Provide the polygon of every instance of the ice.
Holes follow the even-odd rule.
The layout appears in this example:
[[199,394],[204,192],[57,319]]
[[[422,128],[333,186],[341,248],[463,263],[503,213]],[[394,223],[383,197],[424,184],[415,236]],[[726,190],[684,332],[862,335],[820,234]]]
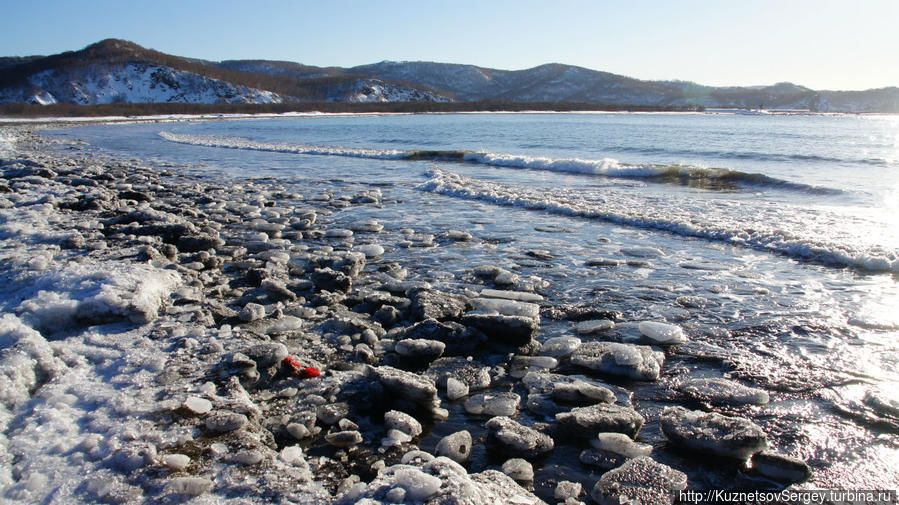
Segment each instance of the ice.
[[679,326],[671,324],[651,321],[644,321],[637,324],[641,334],[656,344],[677,344],[686,342],[686,337],[683,331]]
[[445,456],[459,463],[463,463],[469,459],[472,447],[472,438],[470,433],[466,429],[443,437],[439,442],[435,449],[436,456]]
[[441,486],[441,482],[440,478],[424,473],[416,468],[408,468],[395,471],[396,484],[406,490],[406,498],[416,501],[422,501],[430,497],[436,493]]
[[767,437],[764,431],[757,425],[745,418],[726,416],[712,412],[691,411],[680,407],[666,408],[660,417],[660,423],[664,434],[672,444],[692,451],[745,460],[754,454],[767,448]]
[[772,451],[766,450],[753,455],[750,464],[752,471],[775,481],[792,484],[806,482],[812,475],[812,470],[806,462],[800,459]]
[[213,486],[213,482],[207,478],[199,477],[180,477],[170,480],[167,486],[168,490],[174,494],[179,494],[191,496],[198,496],[211,490]]
[[674,503],[677,497],[677,492],[687,488],[687,476],[681,472],[644,456],[630,460],[619,468],[605,473],[596,484],[590,494],[591,498],[600,505],[648,504],[661,505],[666,504],[670,505]]
[[579,338],[571,336],[562,336],[558,337],[553,337],[543,342],[539,349],[539,353],[543,355],[561,358],[569,355],[581,346],[582,341]]
[[579,497],[582,491],[582,486],[580,483],[568,481],[560,481],[557,485],[554,491],[554,498],[559,501],[565,501],[569,499],[575,499]]
[[653,381],[658,379],[664,359],[664,354],[654,350],[647,346],[610,342],[591,342],[583,345],[571,355],[571,363],[598,372],[611,375],[621,376],[635,380],[642,380]]
[[543,300],[544,298],[539,294],[517,291],[498,290],[486,288],[481,290],[480,296],[486,298],[492,298],[505,299],[526,302],[538,302]]
[[287,446],[282,449],[279,454],[280,459],[286,463],[291,465],[295,465],[299,466],[304,460],[304,454],[301,446],[297,445],[292,446]]
[[652,446],[645,444],[638,443],[621,433],[609,432],[611,433],[599,433],[596,439],[591,441],[591,445],[597,449],[610,452],[624,456],[628,458],[634,458],[642,456],[648,456],[652,451]]
[[389,429],[396,429],[412,437],[416,437],[422,433],[422,426],[415,418],[401,411],[392,410],[384,413],[385,427]]
[[364,245],[361,245],[354,248],[357,251],[363,253],[366,257],[370,259],[379,257],[383,255],[385,251],[384,247],[376,244],[368,244]]
[[185,469],[189,465],[191,460],[187,455],[174,453],[163,456],[162,461],[164,465],[173,470],[181,470]]
[[340,448],[345,448],[352,447],[359,444],[363,441],[363,436],[358,430],[350,430],[346,431],[341,431],[327,434],[324,439],[333,446]]
[[581,335],[589,335],[611,330],[614,329],[615,325],[613,321],[606,319],[599,320],[591,320],[579,322],[575,326],[575,331]]
[[222,411],[211,414],[205,421],[205,425],[210,431],[220,433],[234,431],[241,428],[247,424],[248,420],[245,415],[233,412]]
[[440,341],[424,339],[404,339],[396,343],[395,347],[395,351],[402,356],[406,358],[413,358],[422,360],[431,361],[441,356],[446,348],[446,344]]
[[524,385],[528,388],[530,393],[546,394],[558,401],[583,405],[588,405],[600,402],[614,403],[616,398],[613,392],[606,387],[578,377],[558,374],[534,372],[530,372],[522,378]]
[[558,414],[554,416],[569,434],[582,437],[594,437],[601,432],[620,432],[634,439],[646,420],[633,408],[604,403],[600,403],[586,407],[577,407],[568,412]]
[[503,449],[513,454],[529,457],[535,457],[550,451],[554,448],[554,442],[552,438],[545,434],[521,424],[506,416],[499,416],[490,419],[485,425],[495,441],[501,445]]
[[509,316],[522,316],[536,319],[539,318],[539,306],[532,303],[496,298],[474,298],[469,301],[475,310],[485,313],[496,313]]
[[731,380],[721,378],[689,379],[679,386],[679,390],[690,397],[698,400],[720,405],[763,405],[768,403],[770,399],[768,393],[762,390],[748,387]]
[[469,386],[453,377],[447,378],[446,385],[447,397],[451,400],[455,401],[468,395],[469,393]]
[[469,414],[491,416],[511,416],[516,413],[520,404],[520,396],[511,392],[500,392],[496,393],[483,393],[471,396],[464,402],[464,408]]
[[534,473],[533,466],[526,460],[519,458],[512,458],[503,463],[502,468],[503,473],[517,481],[527,482],[534,480]]

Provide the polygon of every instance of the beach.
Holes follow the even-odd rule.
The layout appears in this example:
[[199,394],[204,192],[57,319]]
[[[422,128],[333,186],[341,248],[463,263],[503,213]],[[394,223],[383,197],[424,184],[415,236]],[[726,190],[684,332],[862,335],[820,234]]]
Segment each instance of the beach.
[[[428,197],[411,203],[402,184],[365,184],[346,172],[339,180],[286,178],[277,173],[204,170],[188,164],[102,154],[77,139],[43,135],[35,126],[4,126],[0,193],[0,254],[3,264],[0,376],[0,487],[4,498],[31,503],[263,503],[577,503],[616,503],[625,496],[655,503],[673,502],[681,491],[715,487],[774,490],[895,483],[889,443],[869,449],[868,469],[883,466],[882,480],[859,478],[814,448],[826,444],[805,430],[819,418],[810,377],[835,390],[852,380],[859,398],[832,401],[849,412],[854,445],[896,429],[897,404],[880,383],[851,377],[842,366],[789,366],[791,358],[773,339],[779,330],[758,320],[736,327],[717,310],[733,301],[760,319],[797,285],[777,294],[772,281],[740,271],[736,281],[708,281],[701,297],[675,281],[719,272],[708,257],[683,258],[663,241],[716,239],[726,231],[692,231],[702,223],[648,226],[676,234],[645,245],[609,232],[590,243],[616,244],[614,252],[566,254],[566,219],[595,219],[597,210],[575,207],[576,198],[537,201],[539,189],[511,194],[434,166],[416,191]],[[738,257],[746,265],[812,260],[814,273],[832,268],[818,249],[749,236],[739,253],[705,246],[703,254]],[[872,248],[861,253],[825,250],[838,266],[894,273],[895,263],[871,257]],[[484,202],[510,208],[538,239],[496,232]],[[890,336],[893,324],[862,315],[855,327]],[[650,272],[675,264],[678,270],[657,288]],[[644,217],[615,215],[614,226],[643,226]],[[208,139],[171,134],[165,138],[209,147]],[[787,317],[829,311],[796,304]],[[742,341],[762,342],[770,357],[744,347]],[[440,217],[442,198],[461,198]],[[604,280],[577,286],[586,271]],[[534,208],[548,213],[535,218],[526,213]]]

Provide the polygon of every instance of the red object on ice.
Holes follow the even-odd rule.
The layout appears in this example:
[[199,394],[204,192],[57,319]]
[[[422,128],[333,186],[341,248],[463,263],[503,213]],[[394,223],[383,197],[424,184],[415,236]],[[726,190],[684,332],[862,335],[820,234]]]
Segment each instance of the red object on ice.
[[298,376],[304,378],[309,378],[321,376],[321,372],[317,369],[312,367],[305,367],[300,363],[288,355],[281,362],[291,367],[294,373]]

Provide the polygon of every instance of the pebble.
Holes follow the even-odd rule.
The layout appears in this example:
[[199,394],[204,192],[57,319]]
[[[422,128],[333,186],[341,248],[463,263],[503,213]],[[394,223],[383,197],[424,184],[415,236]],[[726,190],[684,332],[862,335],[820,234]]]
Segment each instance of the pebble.
[[412,437],[416,437],[422,433],[423,429],[420,423],[415,418],[408,414],[400,411],[392,410],[384,414],[385,427],[389,429],[396,429]]
[[502,468],[503,473],[515,480],[521,482],[528,482],[534,480],[534,473],[533,466],[526,460],[519,458],[512,458],[503,463]]
[[453,377],[447,378],[446,385],[447,397],[451,400],[455,401],[468,395],[469,393],[469,386]]
[[471,454],[472,446],[472,438],[470,432],[463,430],[441,438],[435,449],[436,456],[445,456],[458,463],[463,463],[468,460]]

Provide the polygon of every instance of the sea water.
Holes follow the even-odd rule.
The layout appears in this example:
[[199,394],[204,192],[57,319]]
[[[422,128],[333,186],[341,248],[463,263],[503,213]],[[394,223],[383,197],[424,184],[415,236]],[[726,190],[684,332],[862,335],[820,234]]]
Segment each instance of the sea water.
[[[654,447],[653,457],[688,473],[692,486],[731,489],[736,470],[668,449],[656,419],[663,408],[674,405],[698,408],[677,394],[678,386],[689,379],[727,377],[769,393],[769,405],[716,407],[723,412],[749,417],[764,428],[776,449],[808,461],[816,472],[810,487],[886,488],[899,483],[899,167],[899,117],[834,115],[568,114],[487,114],[320,116],[232,121],[168,122],[74,128],[53,134],[85,140],[92,149],[184,170],[202,177],[267,179],[310,196],[378,189],[382,195],[377,206],[351,206],[328,217],[335,223],[349,225],[373,219],[385,225],[384,232],[371,241],[386,248],[385,258],[410,268],[410,278],[452,290],[470,281],[472,268],[490,263],[512,270],[544,296],[548,306],[588,306],[619,315],[620,334],[627,336],[641,320],[663,321],[683,326],[689,340],[667,359],[658,383],[628,383],[634,405],[648,420],[639,438]],[[562,447],[535,469],[538,476],[581,481],[588,485],[598,476],[577,462],[577,450]],[[420,445],[431,450],[441,436],[464,428],[479,436],[483,420],[465,416],[461,400],[450,404],[451,421],[433,426]],[[572,322],[545,317],[538,340],[576,334]],[[472,242],[437,241],[435,247],[397,247],[431,244],[420,237],[439,237],[452,229],[472,234]],[[499,466],[483,453],[472,465],[482,468]]]

